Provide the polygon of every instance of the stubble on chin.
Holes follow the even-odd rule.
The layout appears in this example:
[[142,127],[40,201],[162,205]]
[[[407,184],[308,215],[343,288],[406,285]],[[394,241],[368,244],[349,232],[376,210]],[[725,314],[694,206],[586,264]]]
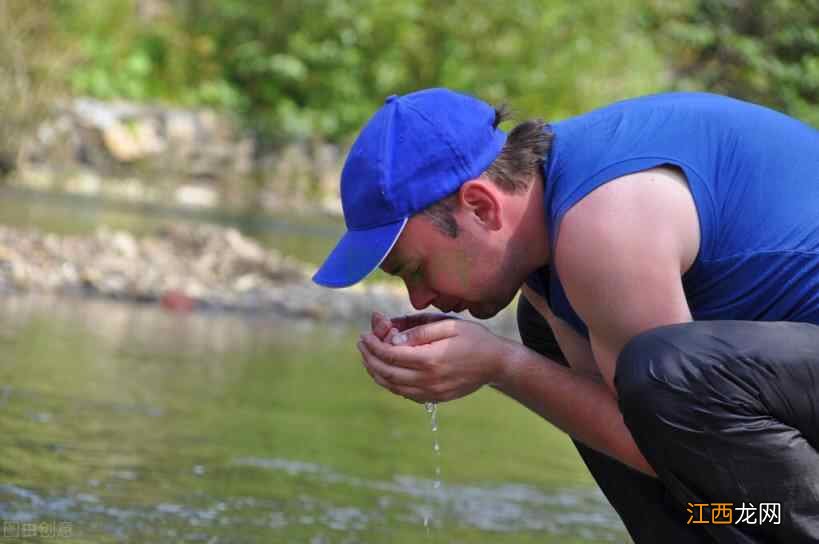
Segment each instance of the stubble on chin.
[[485,320],[493,317],[499,313],[506,305],[499,304],[493,301],[491,302],[484,302],[477,305],[477,307],[468,309],[470,314],[477,319]]

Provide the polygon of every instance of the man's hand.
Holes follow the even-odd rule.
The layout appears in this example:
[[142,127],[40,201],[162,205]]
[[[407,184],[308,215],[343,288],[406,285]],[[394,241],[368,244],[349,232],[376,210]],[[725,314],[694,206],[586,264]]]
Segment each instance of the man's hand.
[[[492,385],[591,447],[652,476],[654,472],[639,451],[624,424],[615,399],[605,385],[548,360],[518,343],[496,336],[478,323],[457,319],[448,319],[447,314],[420,314],[390,321],[380,314],[373,317],[373,332],[364,335],[358,344],[367,371],[378,384],[394,393],[418,402],[453,400],[466,395],[486,384]],[[421,320],[421,324],[407,327],[414,320]]]
[[436,312],[429,312],[410,314],[389,319],[379,312],[373,312],[371,316],[371,325],[372,333],[376,335],[380,340],[390,341],[395,334],[418,326],[446,319],[461,319],[456,316],[448,314]]
[[[426,317],[408,316],[396,323],[403,328],[389,327],[384,323],[375,323],[374,332],[363,335],[358,345],[363,357],[365,367],[375,382],[394,393],[418,402],[437,401],[447,401],[462,397],[497,379],[503,367],[503,360],[509,347],[509,341],[494,335],[482,325],[464,320],[450,318],[444,314],[431,314],[437,318]],[[421,324],[406,328],[407,324],[421,319]]]

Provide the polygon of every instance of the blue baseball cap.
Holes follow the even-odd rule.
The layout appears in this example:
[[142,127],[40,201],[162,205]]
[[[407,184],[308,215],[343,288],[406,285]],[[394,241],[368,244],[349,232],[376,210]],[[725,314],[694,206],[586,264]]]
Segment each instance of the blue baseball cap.
[[432,88],[401,96],[392,95],[364,126],[349,152],[341,174],[341,200],[347,231],[313,277],[315,284],[336,288],[350,286],[360,281],[381,264],[396,242],[411,216],[458,190],[464,182],[479,177],[497,157],[506,139],[506,134],[495,127],[495,110],[490,105],[473,97],[442,88]]

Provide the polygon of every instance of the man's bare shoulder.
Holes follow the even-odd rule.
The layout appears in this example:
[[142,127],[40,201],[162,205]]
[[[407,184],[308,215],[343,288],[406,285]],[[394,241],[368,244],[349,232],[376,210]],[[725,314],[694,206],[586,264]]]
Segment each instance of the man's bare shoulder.
[[659,326],[690,321],[691,317],[680,275],[695,261],[699,243],[699,232],[696,208],[684,178],[670,169],[652,169],[616,179],[605,184],[582,199],[566,214],[560,226],[553,259],[570,304],[587,325],[595,360],[607,384],[612,388],[617,355],[629,339],[642,332]]
[[[639,252],[619,256],[606,251],[624,245],[659,249],[664,254],[678,257],[681,275],[693,264],[699,250],[700,234],[697,210],[685,176],[678,168],[660,167],[620,177],[604,184],[582,199],[567,212],[561,223],[557,241],[555,258],[569,265],[586,263],[560,258],[561,252],[575,255],[578,251],[585,257],[603,256],[601,250],[610,258],[634,258]],[[652,263],[632,263],[641,267]]]

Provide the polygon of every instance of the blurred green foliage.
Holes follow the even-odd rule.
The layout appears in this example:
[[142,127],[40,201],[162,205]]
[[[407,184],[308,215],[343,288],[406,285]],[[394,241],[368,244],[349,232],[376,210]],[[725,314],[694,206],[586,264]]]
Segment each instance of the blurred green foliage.
[[72,76],[74,91],[104,98],[158,99],[187,104],[205,104],[237,112],[262,133],[304,137],[318,134],[335,140],[354,132],[387,95],[441,84],[470,92],[492,101],[509,101],[521,115],[564,116],[613,100],[662,88],[664,67],[648,35],[641,30],[640,2],[633,0],[594,2],[539,2],[532,0],[443,2],[436,0],[280,0],[271,3],[252,0],[165,0],[165,9],[150,18],[137,16],[140,0],[63,0],[61,15],[81,42],[84,60]]
[[771,106],[819,127],[819,0],[667,0],[654,3],[646,29],[655,36],[660,47],[668,54],[676,86],[683,89],[704,89],[746,99]]
[[60,86],[70,63],[66,37],[60,29],[56,19],[50,9],[50,0],[0,0],[0,116],[0,179],[12,169],[20,148],[21,134],[33,129],[64,89]]
[[75,93],[90,95],[102,99],[122,98],[139,101],[162,100],[189,105],[211,106],[229,110],[238,108],[241,97],[227,82],[222,65],[225,61],[212,52],[212,37],[198,34],[189,24],[189,17],[175,3],[155,2],[165,8],[155,16],[140,15],[137,0],[60,0],[58,6],[61,19],[78,44],[82,60],[75,68],[69,80]]
[[[508,102],[520,116],[534,115],[556,120],[621,98],[674,88],[711,90],[763,103],[819,125],[819,3],[815,0],[555,0],[462,1],[418,0],[153,0],[53,0],[49,11],[42,0],[0,0],[39,13],[45,22],[56,19],[60,31],[68,34],[80,58],[68,78],[73,92],[105,99],[119,98],[212,107],[240,115],[250,128],[270,138],[312,138],[343,139],[355,132],[387,95],[442,85],[469,92],[492,102]],[[32,51],[45,49],[35,42]]]

